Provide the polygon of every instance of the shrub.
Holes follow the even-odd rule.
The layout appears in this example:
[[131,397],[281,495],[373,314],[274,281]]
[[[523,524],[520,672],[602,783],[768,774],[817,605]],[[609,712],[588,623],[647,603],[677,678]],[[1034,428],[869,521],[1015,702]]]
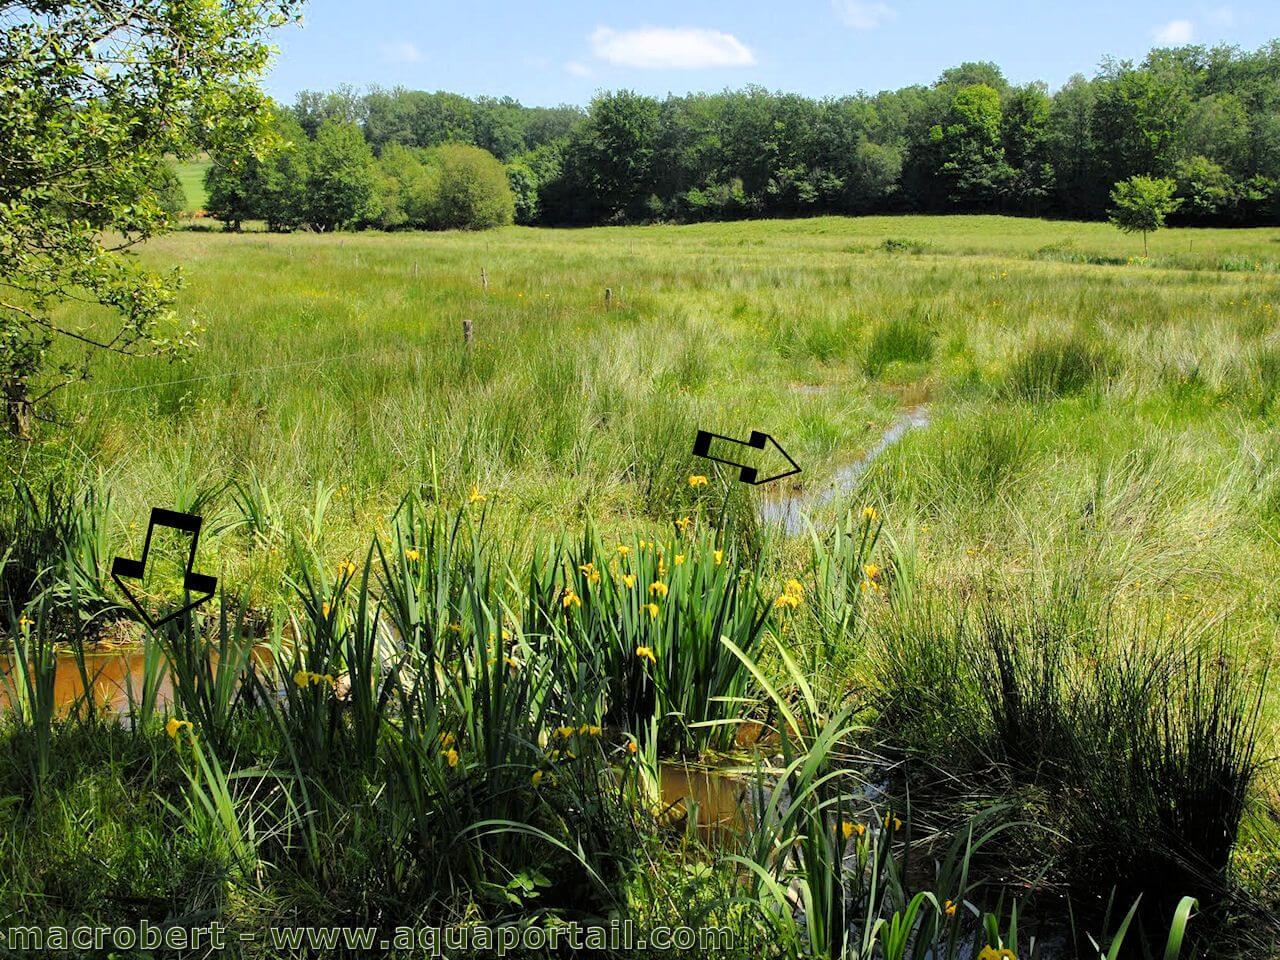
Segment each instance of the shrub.
[[481,148],[459,144],[446,144],[430,150],[429,161],[435,171],[435,184],[429,212],[429,225],[436,229],[483,229],[512,224],[515,212],[515,199],[502,164],[491,154]]
[[513,197],[513,209],[515,222],[525,225],[536,224],[539,212],[537,176],[532,168],[522,160],[517,159],[507,164],[505,169]]
[[177,173],[169,163],[163,163],[158,165],[150,187],[159,205],[169,219],[178,219],[186,209],[186,196]]
[[920,254],[926,252],[930,245],[923,241],[910,238],[900,238],[892,237],[884,240],[880,246],[883,251],[889,253],[901,253]]
[[389,144],[384,148],[376,166],[375,179],[380,209],[373,222],[377,227],[386,230],[408,227],[421,227],[426,225],[435,191],[435,171],[423,163],[419,152],[396,144]]
[[758,211],[758,205],[747,195],[741,178],[734,178],[724,183],[712,181],[691,189],[676,199],[676,206],[683,219],[692,220],[736,219]]
[[1082,251],[1077,249],[1074,242],[1069,239],[1044,245],[1032,253],[1031,259],[1042,261],[1113,266],[1124,266],[1129,262],[1127,257],[1110,256]]

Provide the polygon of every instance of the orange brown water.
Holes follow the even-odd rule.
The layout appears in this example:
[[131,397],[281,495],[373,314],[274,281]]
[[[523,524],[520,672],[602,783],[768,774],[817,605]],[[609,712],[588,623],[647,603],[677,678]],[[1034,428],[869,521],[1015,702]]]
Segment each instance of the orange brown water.
[[704,841],[709,842],[745,832],[748,826],[747,816],[748,786],[745,781],[721,771],[690,767],[674,763],[664,763],[660,769],[660,790],[664,807],[663,820],[671,824],[688,816],[691,809],[696,808],[696,826]]
[[[145,656],[142,647],[132,646],[126,649],[98,652],[84,652],[84,674],[88,677],[95,705],[101,710],[119,714],[128,713],[130,688],[136,700],[141,697],[145,675]],[[74,656],[66,655],[57,657],[54,681],[54,699],[57,712],[67,714],[85,695],[84,678]],[[9,685],[18,681],[12,674],[12,657],[0,655],[0,710],[9,706]],[[156,706],[163,708],[174,701],[174,686],[170,671],[164,667],[160,672]],[[270,665],[270,651],[255,646],[254,661],[260,665]]]
[[[93,689],[95,702],[100,709],[123,714],[128,708],[128,690],[131,683],[135,698],[140,697],[144,678],[144,654],[139,648],[126,651],[114,651],[103,653],[85,653],[84,658],[85,672]],[[54,682],[54,700],[59,713],[67,713],[85,694],[84,678],[74,657],[62,656],[57,658]],[[9,684],[17,682],[17,677],[11,675],[13,664],[11,656],[0,656],[0,676],[6,679],[0,683],[0,709],[9,705]],[[167,671],[163,672],[158,698],[165,704],[173,700],[173,687]]]

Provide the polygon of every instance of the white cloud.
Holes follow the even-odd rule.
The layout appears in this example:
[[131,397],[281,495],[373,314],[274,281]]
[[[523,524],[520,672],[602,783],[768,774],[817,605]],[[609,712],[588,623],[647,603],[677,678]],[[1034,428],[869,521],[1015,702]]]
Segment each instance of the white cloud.
[[384,61],[394,63],[412,63],[421,61],[423,56],[419,49],[411,42],[403,41],[381,43],[379,51]]
[[847,25],[858,30],[871,30],[897,18],[897,11],[888,4],[879,0],[832,0],[832,4],[837,16]]
[[1194,37],[1195,29],[1191,20],[1179,19],[1170,22],[1154,30],[1154,38],[1158,43],[1166,45],[1182,45],[1190,43]]
[[733,35],[709,29],[648,27],[621,31],[601,26],[591,36],[592,51],[596,57],[613,64],[632,67],[685,69],[715,67],[750,66],[756,62],[753,52]]
[[564,66],[566,71],[572,75],[578,77],[588,77],[592,75],[592,69],[587,65],[577,61],[568,61]]

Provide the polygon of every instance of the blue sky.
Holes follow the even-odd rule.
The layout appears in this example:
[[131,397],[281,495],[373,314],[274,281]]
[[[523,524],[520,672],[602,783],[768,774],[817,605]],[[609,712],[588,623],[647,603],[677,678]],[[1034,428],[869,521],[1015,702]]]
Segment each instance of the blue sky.
[[448,90],[469,95],[511,95],[527,104],[586,103],[597,89],[629,88],[658,95],[756,85],[819,96],[932,82],[944,68],[966,60],[996,60],[1015,83],[1040,78],[1057,87],[1076,71],[1091,75],[1104,55],[1138,59],[1153,45],[1226,42],[1252,48],[1280,35],[1280,4],[1273,0],[1209,3],[1145,0],[988,0],[982,4],[931,0],[830,0],[674,2],[518,2],[495,0],[394,2],[390,0],[310,0],[304,9],[305,24],[277,35],[281,53],[266,82],[270,93],[287,102],[301,89],[328,89],[343,83]]

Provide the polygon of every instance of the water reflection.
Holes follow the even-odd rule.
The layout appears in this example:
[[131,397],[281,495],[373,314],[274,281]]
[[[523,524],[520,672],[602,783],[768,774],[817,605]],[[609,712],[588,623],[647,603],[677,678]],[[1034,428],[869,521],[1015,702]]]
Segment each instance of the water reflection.
[[[92,702],[102,712],[124,715],[129,711],[131,691],[134,701],[141,699],[147,675],[147,655],[144,646],[131,645],[125,649],[85,651],[83,672],[75,656],[69,654],[57,656],[53,685],[54,702],[57,713],[64,716],[86,697],[86,677],[93,695]],[[151,666],[156,674],[156,707],[162,710],[174,701],[174,682],[166,663],[161,658]],[[10,706],[12,687],[20,683],[11,655],[0,655],[0,711]],[[269,668],[272,662],[270,649],[258,645],[253,652],[254,664],[260,668]],[[210,655],[216,664],[217,653],[211,650]]]

